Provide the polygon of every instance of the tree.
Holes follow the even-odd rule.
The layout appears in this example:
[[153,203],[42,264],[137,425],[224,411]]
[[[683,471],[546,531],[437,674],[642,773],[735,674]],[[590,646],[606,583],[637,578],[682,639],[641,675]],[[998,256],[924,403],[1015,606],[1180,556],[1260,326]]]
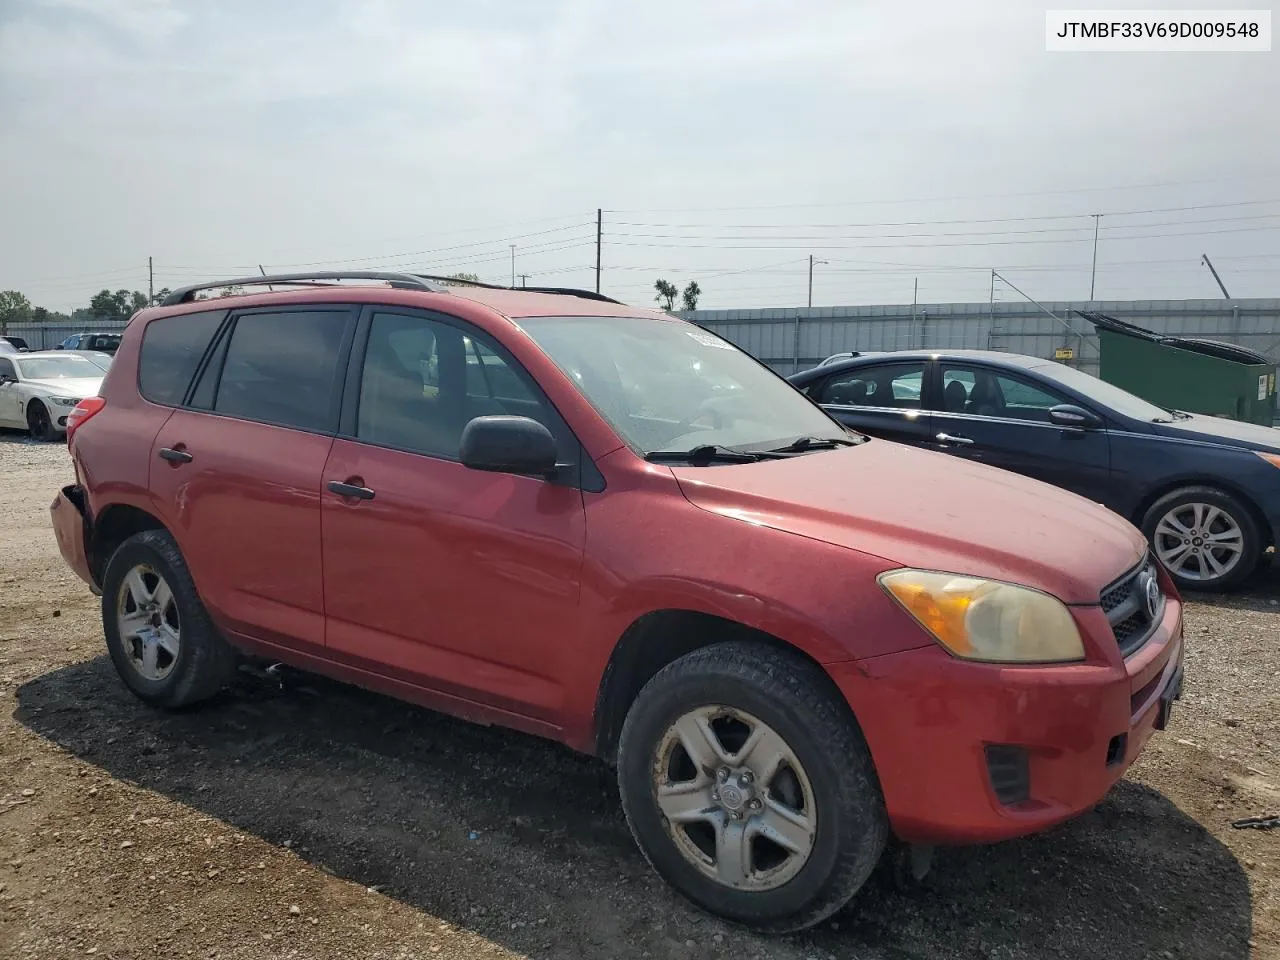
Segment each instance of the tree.
[[135,313],[148,305],[148,298],[145,293],[121,289],[114,292],[104,289],[94,296],[90,302],[90,310],[93,317],[98,320],[113,320],[126,321]]
[[702,291],[699,285],[696,281],[690,281],[681,294],[683,303],[684,310],[689,311],[693,311],[697,309],[697,303]]
[[655,299],[660,302],[664,302],[663,309],[669,311],[673,310],[675,300],[679,293],[678,288],[673,284],[663,279],[658,279],[654,285],[657,292]]
[[479,276],[473,273],[462,272],[458,272],[453,274],[447,279],[443,281],[445,285],[454,286],[461,286],[480,282]]
[[152,300],[152,304],[157,304],[163,301],[171,292],[170,288],[164,287],[158,291],[157,290]]
[[32,308],[29,300],[20,291],[9,290],[0,292],[0,324],[6,328],[9,323],[25,322],[30,320],[32,315]]

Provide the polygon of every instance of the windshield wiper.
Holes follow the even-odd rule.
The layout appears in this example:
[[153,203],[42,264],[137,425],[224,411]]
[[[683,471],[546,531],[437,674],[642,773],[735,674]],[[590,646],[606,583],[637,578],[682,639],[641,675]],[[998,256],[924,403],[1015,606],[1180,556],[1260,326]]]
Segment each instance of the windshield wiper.
[[828,449],[840,446],[854,446],[863,441],[848,438],[800,436],[788,444],[768,451],[774,453],[797,453],[809,450]]
[[706,465],[712,463],[745,463],[774,458],[769,452],[744,452],[720,445],[706,444],[683,451],[669,451],[659,450],[646,453],[644,459],[650,462],[664,463],[677,462],[687,462],[695,466]]

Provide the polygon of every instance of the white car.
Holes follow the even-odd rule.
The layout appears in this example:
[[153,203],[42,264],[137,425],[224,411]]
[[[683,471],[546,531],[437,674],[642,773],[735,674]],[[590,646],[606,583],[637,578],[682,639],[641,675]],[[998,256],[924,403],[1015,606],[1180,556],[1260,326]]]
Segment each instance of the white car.
[[97,395],[105,372],[101,367],[83,356],[65,352],[44,351],[0,356],[0,427],[27,429],[35,439],[52,441],[65,432],[67,415],[84,398]]

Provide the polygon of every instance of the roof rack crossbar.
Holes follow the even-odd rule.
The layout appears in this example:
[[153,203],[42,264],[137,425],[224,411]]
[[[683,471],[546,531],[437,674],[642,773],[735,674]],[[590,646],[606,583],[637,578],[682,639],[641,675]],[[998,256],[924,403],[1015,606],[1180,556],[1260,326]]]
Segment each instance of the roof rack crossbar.
[[194,294],[202,290],[236,287],[261,286],[273,284],[302,284],[328,281],[357,280],[376,280],[383,281],[393,288],[426,290],[441,293],[445,288],[431,281],[436,279],[399,272],[352,270],[348,271],[327,271],[257,276],[208,282],[187,286],[173,291],[161,301],[161,306],[170,306],[189,302],[194,299]]

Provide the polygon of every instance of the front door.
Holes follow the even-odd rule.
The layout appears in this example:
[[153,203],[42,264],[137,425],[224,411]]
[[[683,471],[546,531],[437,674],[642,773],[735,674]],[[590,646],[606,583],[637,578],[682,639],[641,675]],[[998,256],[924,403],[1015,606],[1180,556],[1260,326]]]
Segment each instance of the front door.
[[0,427],[26,427],[25,408],[21,392],[16,381],[17,375],[15,366],[9,358],[0,356]]
[[1065,427],[1049,422],[1049,411],[1053,406],[1076,402],[1056,393],[1043,384],[978,365],[943,363],[940,368],[941,386],[940,409],[933,412],[935,449],[1042,480],[1100,502],[1107,502],[1110,472],[1110,444],[1107,430]]
[[810,388],[809,395],[840,422],[869,435],[914,445],[928,445],[930,437],[930,417],[923,404],[926,390],[928,362],[921,360],[861,366],[831,375]]
[[149,475],[152,490],[168,514],[163,518],[176,538],[201,595],[223,629],[318,654],[324,647],[323,591],[321,573],[321,475],[336,431],[346,355],[354,328],[354,312],[347,308],[291,308],[286,311],[249,311],[236,316],[196,388],[191,406],[174,411],[154,440]]
[[456,320],[418,312],[377,308],[366,311],[356,345],[367,340],[355,403],[325,465],[322,515],[325,599],[329,656],[366,669],[517,714],[554,722],[561,704],[565,654],[576,631],[585,521],[581,491],[576,484],[467,469],[457,460],[462,429],[472,417],[492,414],[533,415],[556,434],[562,463],[580,456],[574,439],[523,369],[488,337]]

